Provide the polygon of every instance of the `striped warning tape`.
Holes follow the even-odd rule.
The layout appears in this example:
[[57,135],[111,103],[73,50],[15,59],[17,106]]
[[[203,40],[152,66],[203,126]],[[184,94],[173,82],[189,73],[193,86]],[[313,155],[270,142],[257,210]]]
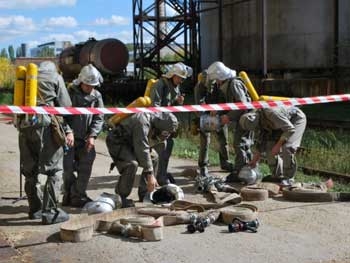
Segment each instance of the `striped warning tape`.
[[13,117],[6,117],[0,116],[0,122],[6,122],[4,123],[12,122],[13,121]]
[[46,107],[48,106],[41,107],[19,106],[0,105],[0,113],[8,113],[21,114],[25,113],[32,114],[74,115],[85,114],[108,114],[127,113],[150,112],[190,112],[211,111],[234,110],[259,109],[260,108],[269,108],[281,106],[290,106],[305,105],[338,102],[350,101],[350,94],[341,94],[339,95],[334,95],[298,98],[292,98],[287,100],[273,101],[256,101],[249,103],[244,103],[240,102],[236,103],[209,104],[195,105],[171,106],[165,107],[150,107],[120,108],[119,107],[113,108],[95,108],[73,107]]

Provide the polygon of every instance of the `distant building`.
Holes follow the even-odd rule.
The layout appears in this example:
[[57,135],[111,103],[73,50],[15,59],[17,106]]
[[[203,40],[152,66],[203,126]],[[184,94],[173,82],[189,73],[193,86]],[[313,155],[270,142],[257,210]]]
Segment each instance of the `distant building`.
[[28,45],[24,43],[22,43],[20,49],[20,53],[21,57],[27,57],[28,55]]
[[54,50],[54,55],[56,56],[60,54],[65,48],[72,46],[72,43],[69,41],[53,41],[55,42],[50,42],[39,45],[35,48],[30,49],[30,53],[31,57],[37,57],[41,51],[42,50],[45,48],[49,48]]

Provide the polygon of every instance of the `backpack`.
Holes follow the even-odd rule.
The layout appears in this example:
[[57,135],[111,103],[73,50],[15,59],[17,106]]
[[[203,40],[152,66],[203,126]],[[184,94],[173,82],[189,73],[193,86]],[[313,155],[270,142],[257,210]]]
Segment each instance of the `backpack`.
[[[247,88],[245,84],[241,78],[239,77],[235,77],[231,79],[230,78],[227,88],[229,89],[225,92],[226,96],[227,102],[251,102],[252,100],[251,96],[250,96]],[[233,101],[228,101],[230,97],[233,98]]]

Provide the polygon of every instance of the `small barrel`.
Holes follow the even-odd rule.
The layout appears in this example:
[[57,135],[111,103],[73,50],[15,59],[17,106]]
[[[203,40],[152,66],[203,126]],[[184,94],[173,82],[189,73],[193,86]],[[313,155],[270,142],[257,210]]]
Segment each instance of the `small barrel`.
[[218,131],[220,128],[221,127],[220,118],[218,115],[214,116],[210,116],[209,114],[205,114],[200,117],[200,129],[204,132]]

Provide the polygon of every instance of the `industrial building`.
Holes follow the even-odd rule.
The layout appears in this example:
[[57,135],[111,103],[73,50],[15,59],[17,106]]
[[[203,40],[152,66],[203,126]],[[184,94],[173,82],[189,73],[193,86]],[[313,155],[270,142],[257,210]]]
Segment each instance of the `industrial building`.
[[55,56],[57,56],[65,49],[73,45],[71,43],[70,41],[51,41],[53,42],[49,42],[39,45],[35,48],[30,49],[30,53],[31,57],[37,57],[43,49],[47,48],[52,49]]
[[[219,60],[237,71],[247,71],[259,90],[268,90],[272,92],[290,96],[306,96],[345,93],[349,92],[350,46],[350,25],[348,21],[350,14],[350,0],[290,0],[286,1],[276,0],[219,0],[215,1],[203,0],[159,0],[153,1],[133,0],[134,23],[135,67],[142,69],[151,68],[160,74],[162,65],[160,58],[160,52],[166,46],[183,41],[182,60],[192,66],[197,73],[213,62]],[[153,38],[154,47],[147,51],[143,48],[145,40]]]

